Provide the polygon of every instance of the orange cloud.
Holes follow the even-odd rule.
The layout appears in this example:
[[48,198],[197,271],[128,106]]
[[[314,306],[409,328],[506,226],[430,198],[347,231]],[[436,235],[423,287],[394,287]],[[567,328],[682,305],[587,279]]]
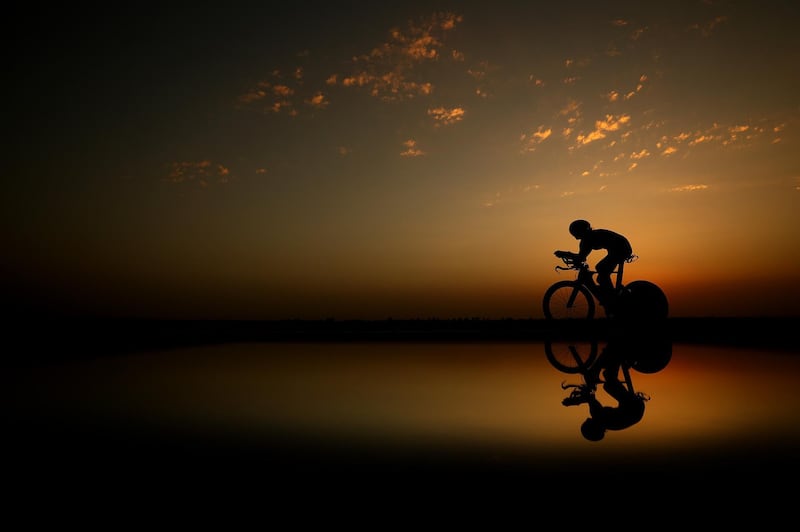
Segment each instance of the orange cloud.
[[425,155],[425,152],[417,148],[417,144],[415,140],[411,139],[402,142],[406,149],[400,153],[401,156],[406,157],[417,157]]
[[306,103],[311,106],[317,108],[324,108],[328,106],[329,102],[326,98],[325,95],[320,92],[318,92],[310,98],[306,100]]
[[577,136],[577,140],[580,144],[584,145],[599,139],[605,138],[607,132],[617,131],[622,126],[630,121],[630,115],[623,115],[615,116],[607,114],[604,120],[597,120],[595,123],[595,130],[585,135],[582,134]]
[[[390,30],[390,39],[376,47],[369,53],[354,58],[356,73],[342,77],[342,86],[347,87],[368,87],[372,96],[388,101],[394,101],[421,95],[429,95],[434,89],[431,81],[412,79],[416,73],[416,67],[419,63],[436,61],[443,57],[444,41],[445,35],[456,27],[457,23],[462,22],[462,17],[451,13],[437,13],[416,23],[411,22],[405,31],[397,28]],[[454,51],[448,57],[458,62],[463,60],[463,54]]]
[[690,185],[685,185],[674,187],[668,190],[671,192],[691,192],[696,191],[705,190],[709,188],[709,186],[704,184],[688,184]]
[[530,134],[525,134],[521,135],[520,139],[523,144],[522,152],[533,152],[539,144],[551,136],[552,130],[543,126],[539,126],[536,131]]
[[428,109],[427,114],[432,117],[436,122],[436,126],[443,125],[450,125],[461,121],[465,114],[465,109],[458,107],[449,109],[442,107],[438,107],[436,108]]

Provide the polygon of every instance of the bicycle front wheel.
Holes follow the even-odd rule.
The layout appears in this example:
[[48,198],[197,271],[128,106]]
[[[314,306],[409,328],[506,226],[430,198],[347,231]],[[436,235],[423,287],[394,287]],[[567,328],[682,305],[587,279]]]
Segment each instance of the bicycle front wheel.
[[595,303],[592,294],[582,285],[572,281],[558,281],[548,288],[543,299],[543,311],[546,319],[590,319],[594,317],[595,309]]

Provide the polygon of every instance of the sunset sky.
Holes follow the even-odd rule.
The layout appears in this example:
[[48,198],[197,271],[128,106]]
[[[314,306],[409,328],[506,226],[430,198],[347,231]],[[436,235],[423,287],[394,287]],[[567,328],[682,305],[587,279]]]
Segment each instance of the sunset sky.
[[639,259],[626,268],[626,279],[649,279],[666,291],[672,316],[800,315],[800,8],[796,2],[697,2],[330,2],[292,7],[231,1],[201,8],[168,8],[158,5],[54,7],[18,15],[14,40],[6,44],[6,167],[2,200],[2,272],[4,293],[23,311],[44,309],[71,314],[184,318],[540,318],[543,290],[571,274],[555,272],[554,249],[578,249],[566,227],[577,217],[627,235]]

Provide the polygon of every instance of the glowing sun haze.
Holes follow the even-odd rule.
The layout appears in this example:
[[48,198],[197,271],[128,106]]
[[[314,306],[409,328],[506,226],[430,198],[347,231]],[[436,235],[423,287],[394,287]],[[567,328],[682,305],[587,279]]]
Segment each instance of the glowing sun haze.
[[315,9],[255,7],[235,2],[200,8],[63,8],[19,16],[24,36],[13,45],[10,159],[3,199],[4,288],[23,309],[125,316],[208,318],[541,318],[541,296],[549,284],[570,275],[555,273],[554,249],[578,249],[566,226],[576,217],[627,235],[640,259],[626,268],[626,279],[649,279],[665,289],[675,316],[800,315],[800,136],[799,9],[791,2],[742,3],[711,0],[679,3],[605,2],[490,2],[328,3]]

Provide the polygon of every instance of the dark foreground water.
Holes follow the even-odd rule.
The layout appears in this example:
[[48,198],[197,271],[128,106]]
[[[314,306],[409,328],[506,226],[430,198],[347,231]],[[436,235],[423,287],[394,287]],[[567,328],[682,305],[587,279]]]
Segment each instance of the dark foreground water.
[[[622,486],[646,493],[668,485],[672,500],[693,492],[692,500],[715,494],[784,497],[797,491],[774,478],[794,479],[800,471],[800,356],[795,350],[638,340],[620,347],[606,341],[502,342],[287,342],[235,343],[145,351],[5,368],[2,375],[4,482],[33,493],[46,489],[71,490],[81,481],[111,492],[143,485],[136,490],[175,489],[229,490],[244,484],[292,492],[319,489],[334,495],[354,484],[370,492],[390,489],[486,489],[489,485],[614,492]],[[595,369],[628,369],[633,394],[639,391],[643,413],[623,418],[598,441],[587,440],[580,427],[591,414],[590,403],[561,404],[588,377],[570,366],[590,356],[599,361]],[[619,406],[602,386],[613,379],[609,370],[592,394],[601,406]]]
[[[603,470],[621,465],[624,470],[676,474],[732,468],[745,473],[781,464],[792,469],[800,438],[800,355],[790,350],[665,343],[637,348],[633,355],[653,355],[650,367],[630,367],[632,387],[648,396],[641,419],[629,427],[607,432],[601,441],[586,441],[579,427],[590,414],[588,403],[562,405],[572,389],[561,385],[585,382],[583,374],[559,369],[547,355],[570,358],[572,345],[580,356],[601,355],[609,342],[433,342],[235,343],[143,352],[4,369],[2,385],[7,426],[5,442],[19,454],[16,464],[22,470],[73,466],[77,455],[85,468],[139,465],[176,466],[188,460],[208,463],[241,459],[314,471],[318,468],[399,465],[432,470],[454,466],[557,475],[568,470]],[[599,385],[594,396],[605,406],[617,406]]]

